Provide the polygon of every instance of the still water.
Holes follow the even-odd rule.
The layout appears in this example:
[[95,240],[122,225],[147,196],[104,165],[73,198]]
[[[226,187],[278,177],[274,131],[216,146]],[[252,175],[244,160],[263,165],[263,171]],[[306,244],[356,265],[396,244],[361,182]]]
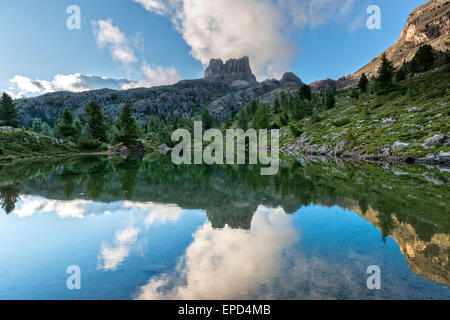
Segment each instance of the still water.
[[[277,177],[262,177],[258,167],[234,166],[175,166],[165,157],[121,160],[101,157],[25,161],[0,165],[0,299],[450,299],[450,171],[446,169],[376,164],[358,164],[314,158],[284,161]],[[81,269],[81,290],[67,289],[67,267],[76,265]],[[381,290],[369,290],[367,268],[373,265],[380,267]]]

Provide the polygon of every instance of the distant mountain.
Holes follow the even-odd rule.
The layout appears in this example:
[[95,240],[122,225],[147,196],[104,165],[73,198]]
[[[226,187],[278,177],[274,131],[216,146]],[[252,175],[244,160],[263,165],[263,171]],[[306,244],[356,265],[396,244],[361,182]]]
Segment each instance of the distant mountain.
[[78,93],[66,92],[49,93],[38,97],[17,100],[21,122],[26,126],[30,126],[35,118],[39,118],[51,125],[58,122],[63,111],[67,106],[76,116],[83,112],[86,105],[92,100],[97,100],[103,107],[106,115],[113,120],[117,120],[123,105],[127,103],[131,104],[136,117],[140,123],[147,123],[151,115],[155,115],[192,117],[200,114],[203,109],[208,108],[216,118],[222,119],[234,111],[239,111],[242,106],[254,99],[276,89],[297,87],[302,84],[301,80],[292,73],[287,73],[279,80],[272,79],[259,83],[251,70],[248,56],[238,59],[230,59],[224,63],[219,59],[212,59],[206,71],[203,79],[181,81],[176,84],[149,88],[140,88],[120,91],[120,90],[103,89]]
[[353,85],[359,80],[360,76],[364,73],[370,78],[376,76],[378,70],[381,62],[381,57],[384,52],[389,60],[392,61],[395,67],[399,67],[405,62],[410,61],[421,46],[427,43],[437,50],[442,51],[450,49],[450,0],[431,0],[415,9],[409,16],[406,25],[400,33],[400,39],[393,45],[374,59],[368,64],[353,74],[336,80],[327,79],[314,82],[310,84],[313,90],[322,91],[329,90],[335,87],[338,89]]

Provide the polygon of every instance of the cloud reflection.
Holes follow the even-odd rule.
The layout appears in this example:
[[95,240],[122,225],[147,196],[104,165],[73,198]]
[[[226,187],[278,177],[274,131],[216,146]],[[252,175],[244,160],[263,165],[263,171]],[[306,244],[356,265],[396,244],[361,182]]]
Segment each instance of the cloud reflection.
[[210,223],[207,223],[194,234],[194,242],[187,248],[185,256],[181,259],[174,274],[167,274],[152,278],[147,285],[141,288],[138,299],[233,299],[241,296],[243,297],[257,286],[271,285],[270,282],[285,269],[287,260],[282,258],[292,246],[299,241],[300,236],[298,230],[292,225],[292,221],[282,208],[273,209],[260,206],[255,213],[250,231],[227,228],[221,230],[213,229]]
[[116,270],[119,265],[129,256],[131,246],[135,243],[137,239],[139,234],[139,229],[132,227],[128,227],[123,230],[116,233],[114,240],[114,246],[107,245],[103,245],[100,252],[99,259],[99,264],[97,269],[112,270]]

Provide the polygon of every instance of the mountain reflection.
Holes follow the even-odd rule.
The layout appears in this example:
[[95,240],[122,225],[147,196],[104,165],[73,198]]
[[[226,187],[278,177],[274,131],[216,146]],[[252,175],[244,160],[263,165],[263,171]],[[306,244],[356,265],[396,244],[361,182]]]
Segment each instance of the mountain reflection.
[[[167,275],[152,279],[139,293],[139,298],[196,298],[209,297],[208,285],[214,278],[224,298],[237,296],[238,287],[226,287],[226,281],[244,281],[242,277],[250,278],[258,276],[269,278],[267,272],[298,272],[306,267],[298,258],[288,267],[282,265],[280,255],[288,254],[293,243],[300,241],[301,234],[289,224],[289,215],[301,208],[313,204],[325,207],[337,206],[357,213],[380,230],[384,242],[389,235],[397,242],[412,271],[425,278],[439,283],[450,284],[449,260],[450,242],[450,191],[448,170],[396,165],[358,164],[314,158],[283,162],[278,176],[260,176],[258,166],[175,166],[166,157],[153,157],[145,160],[137,159],[124,160],[104,157],[83,157],[79,158],[35,160],[0,165],[0,201],[2,210],[7,214],[13,213],[23,218],[39,213],[56,211],[61,218],[82,218],[88,215],[104,214],[116,210],[139,211],[146,212],[143,224],[128,226],[117,232],[114,238],[102,245],[98,260],[98,269],[114,271],[124,261],[142,229],[156,221],[176,221],[183,211],[189,209],[205,211],[209,221],[195,233],[194,240],[177,268],[185,277]],[[241,264],[247,257],[253,261],[250,265]],[[324,265],[316,260],[317,268]],[[199,277],[207,272],[208,277]]]

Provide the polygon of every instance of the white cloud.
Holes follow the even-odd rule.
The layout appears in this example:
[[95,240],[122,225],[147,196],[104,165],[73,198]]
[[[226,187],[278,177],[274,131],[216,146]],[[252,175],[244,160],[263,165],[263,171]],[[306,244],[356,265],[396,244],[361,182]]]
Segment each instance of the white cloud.
[[[130,44],[134,42],[133,39],[129,40],[123,32],[116,26],[114,26],[111,19],[94,21],[93,23],[94,29],[94,34],[96,37],[97,44],[101,47],[109,47],[113,58],[125,64],[129,64],[138,61]],[[181,78],[175,68],[171,67],[166,67],[160,66],[152,67],[144,61],[141,68],[141,74],[143,75],[143,79],[139,81],[131,81],[128,83],[123,85],[122,89],[127,89],[141,87],[148,87],[160,85],[174,84],[180,80]],[[148,10],[162,14],[166,12],[166,6],[161,2],[154,0],[134,0],[140,3]]]
[[142,67],[142,73],[146,79],[139,81],[134,81],[124,85],[122,89],[126,89],[142,87],[148,87],[173,84],[181,80],[181,78],[175,68],[171,67],[167,67],[157,66],[154,68],[147,64],[145,62]]
[[131,47],[128,40],[125,35],[118,27],[113,25],[112,19],[93,21],[93,31],[96,38],[97,44],[101,47],[107,47],[110,51],[113,58],[119,61],[124,64],[129,64],[137,61],[137,59],[132,48]]
[[300,28],[308,26],[313,28],[330,21],[341,18],[349,14],[354,6],[354,0],[212,0],[135,0],[147,10],[155,13],[169,16],[187,44],[191,47],[191,55],[206,66],[211,58],[219,58],[225,59],[240,57],[245,55],[250,57],[251,65],[258,78],[278,76],[288,69],[296,48],[291,39],[293,27]]
[[125,79],[115,79],[98,76],[85,75],[78,73],[69,75],[58,74],[50,81],[38,79],[32,79],[28,77],[17,75],[9,80],[10,85],[8,92],[13,98],[22,98],[30,96],[34,96],[51,92],[62,91],[80,92],[105,88],[116,89],[124,89],[130,84],[136,82]]
[[139,3],[147,10],[156,12],[160,14],[166,13],[168,9],[166,5],[161,1],[157,0],[133,0],[138,3]]
[[122,63],[129,64],[137,61],[137,59],[134,54],[131,48],[121,47],[113,47],[111,50],[112,57],[117,60],[121,61]]

